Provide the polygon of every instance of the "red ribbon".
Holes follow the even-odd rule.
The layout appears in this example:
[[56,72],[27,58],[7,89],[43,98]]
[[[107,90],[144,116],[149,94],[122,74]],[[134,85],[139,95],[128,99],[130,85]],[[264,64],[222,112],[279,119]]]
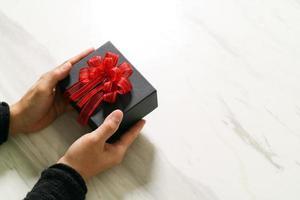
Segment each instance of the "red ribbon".
[[76,104],[81,110],[78,120],[80,124],[85,125],[87,124],[88,120],[97,108],[103,101],[111,103],[114,103],[118,94],[122,95],[131,91],[132,89],[132,85],[129,78],[133,72],[132,68],[129,63],[125,62],[117,66],[119,56],[116,54],[111,52],[107,52],[103,59],[99,56],[95,56],[91,58],[87,61],[88,66],[80,69],[79,76],[79,81],[74,84],[65,91],[64,96],[71,101],[76,102]]

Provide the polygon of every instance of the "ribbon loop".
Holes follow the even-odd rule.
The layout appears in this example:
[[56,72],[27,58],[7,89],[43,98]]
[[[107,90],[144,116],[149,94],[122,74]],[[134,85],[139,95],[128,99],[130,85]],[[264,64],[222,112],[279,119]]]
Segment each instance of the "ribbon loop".
[[133,72],[133,70],[129,64],[130,63],[124,62],[121,64],[120,64],[118,69],[119,69],[122,75],[122,76],[127,78],[131,76]]
[[102,64],[101,56],[95,56],[93,57],[87,61],[88,66],[93,67],[97,67]]
[[103,99],[105,101],[109,103],[114,103],[116,100],[117,92],[113,91],[115,92],[111,92],[104,94]]
[[117,65],[119,57],[119,55],[112,52],[107,52],[105,55],[106,58],[111,58],[112,60],[112,65],[115,66]]
[[126,78],[122,77],[118,82],[117,84],[118,88],[118,93],[120,94],[124,94],[132,90],[132,85],[130,81]]

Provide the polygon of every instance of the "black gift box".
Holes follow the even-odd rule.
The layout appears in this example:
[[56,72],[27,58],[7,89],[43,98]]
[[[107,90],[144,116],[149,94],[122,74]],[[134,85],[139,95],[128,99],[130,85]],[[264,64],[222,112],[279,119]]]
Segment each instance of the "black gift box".
[[[111,42],[107,42],[102,46],[92,53],[74,65],[71,71],[69,76],[60,82],[59,85],[61,92],[63,92],[72,85],[78,81],[79,72],[80,68],[87,66],[87,60],[94,56],[99,55],[104,58],[105,53],[109,51],[115,53],[119,55],[119,59],[118,64],[119,64],[125,61],[131,65],[133,69],[133,73],[130,77],[130,80],[133,86],[133,88],[131,92],[124,95],[118,95],[116,102],[112,104],[106,103],[101,103],[99,107],[95,112],[91,118],[89,119],[88,123],[93,130],[100,126],[103,122],[106,116],[116,109],[122,110],[124,115],[123,120],[117,132],[110,138],[109,138],[108,142],[112,143],[119,139],[123,132],[139,120],[155,109],[158,105],[157,100],[157,93],[155,88],[149,83],[119,51]],[[71,102],[72,106],[79,112],[80,110],[73,101]]]

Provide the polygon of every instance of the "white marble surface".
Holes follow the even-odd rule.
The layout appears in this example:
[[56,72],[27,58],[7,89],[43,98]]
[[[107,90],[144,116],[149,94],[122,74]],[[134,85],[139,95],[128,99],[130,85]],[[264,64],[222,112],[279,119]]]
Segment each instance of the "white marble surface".
[[[89,192],[86,199],[144,199],[255,200],[300,200],[300,11],[300,0],[188,0],[116,1],[82,0],[78,1],[0,0],[0,99],[12,103],[21,97],[40,75],[73,55],[90,46],[98,46],[110,39],[156,87],[159,93],[159,108],[146,118],[148,122],[142,135],[130,150],[123,164],[96,177],[88,183]],[[8,143],[0,147],[0,186],[1,199],[21,199],[37,180],[41,171],[56,161],[73,141],[89,129],[76,126],[76,113],[71,113],[60,118],[53,125],[37,134],[10,139]]]

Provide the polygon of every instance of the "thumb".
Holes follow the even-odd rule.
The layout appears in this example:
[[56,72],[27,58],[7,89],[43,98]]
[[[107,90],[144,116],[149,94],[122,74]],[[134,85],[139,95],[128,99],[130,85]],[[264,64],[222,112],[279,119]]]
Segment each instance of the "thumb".
[[98,140],[105,142],[108,138],[109,139],[117,130],[118,129],[123,117],[123,114],[121,110],[116,110],[111,113],[111,114],[107,116],[102,125],[93,132],[97,135]]
[[69,73],[72,67],[72,64],[68,61],[60,65],[54,69],[50,71],[44,75],[44,79],[49,88],[54,88],[60,80],[64,79]]

